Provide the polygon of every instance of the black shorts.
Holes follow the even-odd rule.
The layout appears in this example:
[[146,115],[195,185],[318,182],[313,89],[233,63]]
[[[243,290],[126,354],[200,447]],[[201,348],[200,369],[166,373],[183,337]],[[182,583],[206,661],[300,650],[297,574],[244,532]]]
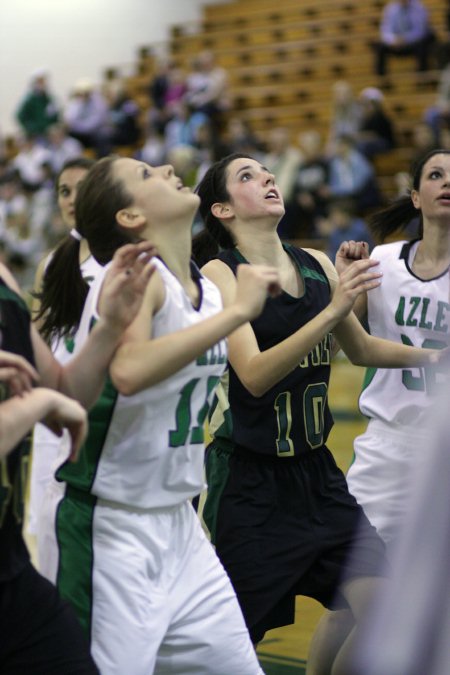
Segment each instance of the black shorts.
[[55,587],[38,573],[29,563],[18,576],[0,585],[0,675],[98,675],[99,672],[90,655],[88,642],[70,605],[61,599]]
[[275,458],[258,455],[242,448],[236,448],[232,454],[213,443],[208,447],[207,462],[208,497],[204,512],[205,523],[213,526],[213,543],[235,589],[253,641],[258,642],[267,630],[294,622],[296,594],[314,598],[329,608],[346,607],[345,599],[338,593],[340,584],[353,578],[385,575],[385,545],[349,491],[344,474],[337,466],[331,453],[325,446],[292,458]]

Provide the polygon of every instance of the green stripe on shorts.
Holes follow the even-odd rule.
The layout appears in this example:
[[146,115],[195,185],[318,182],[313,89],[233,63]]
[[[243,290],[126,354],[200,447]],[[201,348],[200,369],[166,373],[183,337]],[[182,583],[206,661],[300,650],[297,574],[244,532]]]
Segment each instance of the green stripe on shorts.
[[57,580],[57,586],[62,597],[71,603],[75,610],[84,631],[89,639],[91,634],[92,600],[93,596],[92,587],[93,557],[93,520],[96,498],[88,493],[84,493],[67,486],[66,494],[59,506],[56,521],[56,532],[59,550],[59,564]]

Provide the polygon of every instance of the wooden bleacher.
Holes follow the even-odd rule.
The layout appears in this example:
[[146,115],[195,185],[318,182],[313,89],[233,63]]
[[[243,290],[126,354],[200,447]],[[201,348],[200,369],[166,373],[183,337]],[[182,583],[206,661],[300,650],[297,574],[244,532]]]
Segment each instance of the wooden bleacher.
[[[381,0],[279,0],[236,0],[205,6],[201,23],[174,26],[169,47],[171,58],[180,67],[188,70],[195,54],[205,49],[213,50],[218,64],[228,69],[232,104],[230,115],[237,114],[251,123],[253,129],[263,135],[272,125],[288,126],[294,136],[305,129],[314,128],[326,134],[330,123],[332,85],[338,79],[346,79],[358,91],[367,86],[376,86],[384,92],[386,108],[392,114],[398,135],[399,146],[376,162],[384,191],[389,193],[393,186],[392,178],[397,171],[408,169],[411,154],[409,144],[413,127],[422,117],[424,110],[434,103],[439,72],[433,69],[421,77],[416,71],[414,57],[388,59],[388,75],[380,77],[373,74],[374,54],[370,45],[377,39],[380,16],[385,3]],[[148,86],[152,73],[151,50],[143,50],[135,77],[131,79],[132,88],[141,106],[148,105]],[[438,37],[444,38],[443,24],[446,7],[445,0],[424,0]]]

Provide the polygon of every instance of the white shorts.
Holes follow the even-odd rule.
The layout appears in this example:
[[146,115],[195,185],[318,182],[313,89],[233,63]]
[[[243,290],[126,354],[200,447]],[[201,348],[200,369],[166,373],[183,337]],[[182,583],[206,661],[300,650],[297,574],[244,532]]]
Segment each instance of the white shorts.
[[[136,511],[99,499],[92,510],[92,543],[91,572],[92,604],[89,614],[92,655],[103,675],[148,675],[152,673],[180,675],[250,675],[262,673],[232,586],[190,503],[184,503],[173,508]],[[73,585],[73,595],[79,595],[80,585]],[[73,499],[74,510],[79,507]]]
[[426,451],[425,439],[418,438],[417,434],[405,433],[403,429],[394,428],[376,420],[370,420],[365,433],[357,437],[354,442],[354,460],[347,473],[347,480],[349,489],[364,510],[369,520],[388,546],[396,539],[401,528],[410,491],[410,473],[412,468],[416,466],[420,455],[424,455]]

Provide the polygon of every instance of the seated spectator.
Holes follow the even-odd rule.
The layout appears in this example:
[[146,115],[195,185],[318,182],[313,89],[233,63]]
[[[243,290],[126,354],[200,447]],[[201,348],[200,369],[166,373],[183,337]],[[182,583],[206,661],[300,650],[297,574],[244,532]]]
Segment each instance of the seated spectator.
[[41,252],[42,243],[40,231],[34,231],[30,208],[30,202],[23,190],[17,174],[10,173],[0,181],[0,247],[2,251],[2,258],[11,270],[18,275],[25,288],[30,286],[37,260]]
[[302,155],[298,147],[291,142],[290,131],[285,127],[275,127],[268,132],[267,139],[267,151],[261,156],[261,161],[271,173],[275,174],[277,184],[281,191],[284,201],[287,202],[291,199],[298,168],[302,159]]
[[47,148],[50,153],[50,162],[53,174],[57,175],[65,163],[69,160],[80,156],[83,152],[83,147],[81,143],[71,136],[67,135],[65,128],[61,123],[50,126],[47,132]]
[[185,99],[192,110],[201,112],[207,115],[215,128],[220,129],[222,122],[222,113],[230,107],[228,88],[228,76],[225,69],[216,64],[215,58],[212,52],[208,51],[204,51],[197,55],[193,63],[193,69],[186,77],[186,90]]
[[55,100],[48,87],[48,76],[45,70],[39,69],[34,72],[31,78],[29,89],[20,103],[16,113],[17,119],[25,135],[41,138],[45,136],[47,129],[56,122],[58,121],[59,114]]
[[223,136],[226,154],[241,153],[249,155],[256,158],[260,157],[262,150],[262,145],[261,141],[258,137],[252,130],[248,122],[237,116],[234,116],[229,119],[224,131]]
[[425,122],[419,122],[413,126],[412,132],[411,153],[410,163],[415,166],[415,163],[426,155],[432,150],[440,146],[440,142],[432,127]]
[[137,144],[141,138],[141,131],[139,118],[140,114],[140,109],[136,102],[129,96],[123,84],[116,87],[115,93],[110,91],[110,97],[109,108],[107,112],[105,125],[99,131],[98,152],[99,156],[103,156],[112,152],[114,148],[122,146],[133,146]]
[[356,147],[353,138],[345,135],[337,139],[335,153],[329,157],[329,188],[331,197],[344,197],[351,198],[355,201],[358,212],[370,208],[380,205],[381,199],[373,165]]
[[135,158],[154,166],[158,166],[166,163],[166,156],[165,139],[163,133],[156,127],[149,123],[146,131],[144,135],[142,147],[138,149],[134,155]]
[[286,212],[278,229],[281,238],[295,239],[301,237],[317,237],[317,221],[326,216],[329,192],[328,183],[329,170],[328,161],[324,153],[321,136],[317,131],[310,130],[300,134],[298,140],[302,158],[297,170],[291,199],[285,203]]
[[169,84],[169,73],[172,67],[171,63],[165,59],[158,59],[155,63],[155,71],[151,79],[148,91],[150,103],[150,117],[149,122],[157,131],[160,135],[164,130],[165,124],[167,123],[166,96]]
[[450,0],[447,0],[443,19],[444,27],[444,39],[439,40],[436,46],[436,56],[437,64],[439,69],[444,69],[450,62]]
[[357,149],[370,159],[381,153],[391,150],[395,144],[393,126],[392,122],[383,105],[384,97],[381,91],[374,87],[367,87],[361,91],[359,98],[361,106],[361,116],[358,130],[355,137]]
[[365,221],[357,215],[357,207],[354,201],[350,199],[342,198],[334,200],[330,203],[328,217],[320,221],[319,228],[319,232],[327,241],[327,254],[334,264],[336,254],[341,244],[345,241],[353,240],[356,241],[366,241],[369,245],[369,252],[373,245],[373,239],[369,229]]
[[87,79],[81,79],[76,82],[72,95],[66,106],[64,113],[64,118],[69,135],[80,141],[85,148],[94,149],[99,157],[102,153],[102,130],[107,122],[108,112],[108,106],[106,101],[100,92],[96,90],[92,82]]
[[434,105],[426,109],[424,116],[424,121],[431,126],[435,134],[436,138],[438,138],[442,126],[447,125],[450,121],[450,63],[441,71],[437,92],[436,101]]
[[388,55],[404,56],[414,54],[417,59],[417,66],[419,71],[424,71],[428,69],[428,59],[431,46],[435,40],[435,36],[429,21],[428,11],[420,0],[392,0],[386,4],[383,13],[380,28],[380,41],[375,45],[376,51],[375,73],[383,76],[386,72],[386,60]]
[[165,127],[164,132],[166,151],[168,151],[174,147],[181,145],[187,145],[194,146],[197,128],[209,121],[209,117],[205,113],[191,109],[189,105],[183,101],[179,101],[169,106],[170,118]]
[[18,153],[11,162],[11,166],[16,170],[25,191],[32,193],[42,188],[49,179],[51,180],[51,154],[49,150],[38,143],[37,138],[33,136],[20,136],[17,138],[18,148]]
[[329,135],[327,143],[327,147],[330,152],[334,152],[334,144],[337,138],[343,135],[355,135],[359,127],[361,114],[360,103],[356,98],[351,84],[344,80],[339,80],[334,83],[332,90],[331,113],[331,119]]

